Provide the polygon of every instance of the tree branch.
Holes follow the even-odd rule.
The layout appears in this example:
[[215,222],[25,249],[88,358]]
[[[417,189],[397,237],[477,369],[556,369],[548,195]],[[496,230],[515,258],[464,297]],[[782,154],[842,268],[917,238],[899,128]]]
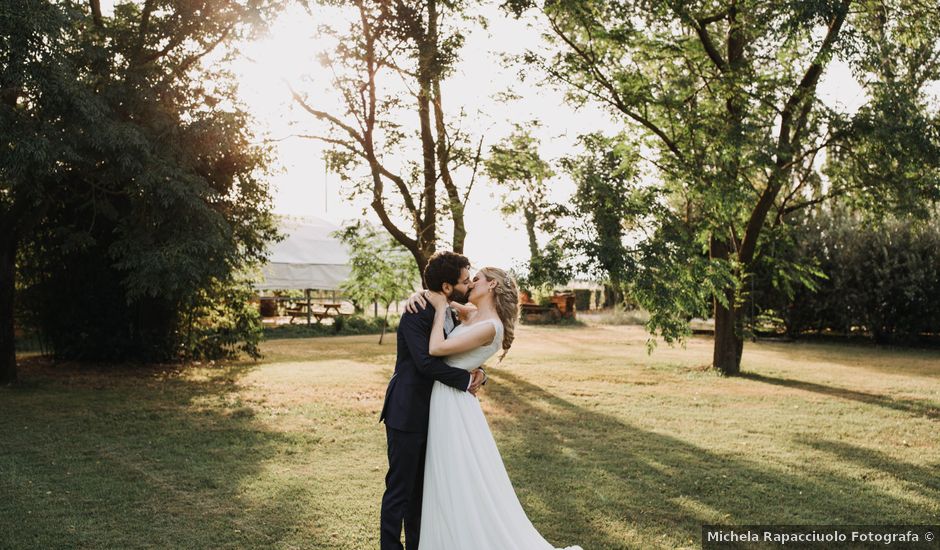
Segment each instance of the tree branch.
[[[565,34],[556,21],[550,16],[546,14],[552,28],[558,36],[588,64],[588,70],[592,73],[599,84],[611,94],[612,98],[605,98],[595,92],[590,92],[594,97],[601,98],[606,102],[614,106],[619,110],[654,133],[678,159],[684,160],[684,155],[675,142],[660,128],[646,117],[628,107],[622,99],[615,87],[600,71],[597,66],[597,60],[591,55],[575,44],[573,40]],[[560,73],[545,66],[549,73],[559,78]],[[561,76],[561,79],[570,84],[575,84],[568,79]],[[582,86],[574,85],[583,91],[588,91]]]
[[146,42],[146,36],[149,32],[150,18],[154,8],[155,0],[146,0],[141,12],[141,19],[138,30],[138,42],[137,51],[142,52]]
[[482,145],[485,137],[481,135],[473,162],[473,167],[471,177],[462,202],[464,206],[467,204],[469,198],[470,192],[473,187],[480,163],[482,159]]
[[728,64],[722,57],[711,38],[710,34],[708,33],[707,26],[700,21],[694,20],[693,27],[708,57],[721,72],[727,72],[728,68]]
[[450,155],[450,146],[444,121],[444,115],[442,105],[441,88],[439,80],[435,79],[432,86],[433,96],[433,107],[437,137],[436,144],[439,172],[447,194],[452,216],[453,230],[453,247],[455,252],[461,252],[466,234],[463,213],[463,207],[457,187],[453,180],[449,167]]
[[[829,25],[827,33],[820,47],[803,77],[788,99],[781,115],[781,123],[778,136],[776,164],[777,168],[769,179],[768,184],[751,214],[747,225],[739,258],[744,263],[749,263],[753,257],[761,229],[780,189],[788,177],[793,156],[792,141],[795,132],[791,129],[793,113],[814,91],[826,60],[846,18],[852,0],[843,0]],[[805,117],[800,116],[804,123]]]
[[366,150],[366,143],[364,137],[354,128],[345,123],[338,118],[324,111],[319,110],[312,107],[296,92],[288,81],[284,80],[290,91],[294,101],[309,113],[318,119],[328,121],[344,131]]
[[202,51],[196,54],[191,55],[181,62],[173,71],[174,76],[184,73],[196,62],[213,51],[223,42],[224,42],[233,29],[233,27],[229,27],[224,30],[222,34]]
[[89,0],[94,26],[99,30],[103,28],[103,18],[100,4],[100,0]]

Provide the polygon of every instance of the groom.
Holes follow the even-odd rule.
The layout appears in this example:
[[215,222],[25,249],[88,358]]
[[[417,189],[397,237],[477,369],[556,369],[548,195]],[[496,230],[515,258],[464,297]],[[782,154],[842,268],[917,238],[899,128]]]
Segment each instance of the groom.
[[[486,377],[481,368],[473,372],[451,367],[437,357],[430,356],[428,351],[435,310],[431,305],[417,313],[404,312],[400,321],[397,337],[397,358],[394,373],[389,383],[380,419],[385,421],[389,466],[381,511],[381,550],[402,550],[401,533],[403,523],[408,550],[417,550],[419,544],[424,467],[431,391],[435,380],[463,391],[475,392]],[[424,271],[424,279],[429,290],[443,293],[451,302],[466,303],[470,287],[469,260],[462,255],[451,252],[438,252],[431,257]],[[455,326],[451,316],[445,324],[445,334]]]

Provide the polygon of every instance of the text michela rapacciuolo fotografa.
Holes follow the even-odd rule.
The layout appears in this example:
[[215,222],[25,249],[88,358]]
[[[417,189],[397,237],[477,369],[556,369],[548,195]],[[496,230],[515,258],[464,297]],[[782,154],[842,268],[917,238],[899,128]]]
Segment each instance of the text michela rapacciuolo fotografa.
[[770,542],[785,545],[789,543],[838,542],[872,542],[886,544],[901,542],[920,542],[920,535],[912,531],[908,531],[900,533],[894,532],[879,533],[871,531],[853,531],[845,532],[835,531],[825,532],[811,531],[803,533],[795,532],[783,533],[779,532],[747,530],[743,531],[725,530],[707,531],[707,542]]

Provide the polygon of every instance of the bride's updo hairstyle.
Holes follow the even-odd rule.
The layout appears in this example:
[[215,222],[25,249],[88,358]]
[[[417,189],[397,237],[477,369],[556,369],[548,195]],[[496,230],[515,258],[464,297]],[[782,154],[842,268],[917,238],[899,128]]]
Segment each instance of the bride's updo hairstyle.
[[493,290],[496,309],[504,328],[504,332],[502,344],[503,353],[499,359],[501,361],[510,348],[514,338],[514,328],[519,312],[519,293],[516,281],[507,273],[501,269],[493,267],[485,267],[479,270],[489,280],[497,281]]

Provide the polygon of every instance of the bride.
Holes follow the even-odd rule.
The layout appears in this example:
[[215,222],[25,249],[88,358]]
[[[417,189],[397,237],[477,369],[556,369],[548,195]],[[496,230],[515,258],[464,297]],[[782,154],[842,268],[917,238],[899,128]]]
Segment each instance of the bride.
[[[471,394],[457,390],[436,381],[432,388],[424,476],[419,550],[556,550],[538,532],[527,517],[515,493],[479,403]],[[502,270],[486,266],[473,277],[469,297],[470,305],[450,304],[462,321],[444,338],[445,319],[448,314],[447,301],[442,293],[430,292],[415,294],[408,303],[412,310],[415,303],[425,306],[425,297],[434,306],[435,316],[429,344],[430,355],[440,356],[452,367],[475,370],[502,348],[504,357],[512,343],[518,310],[518,291],[515,281]],[[567,550],[580,550],[579,546]]]

